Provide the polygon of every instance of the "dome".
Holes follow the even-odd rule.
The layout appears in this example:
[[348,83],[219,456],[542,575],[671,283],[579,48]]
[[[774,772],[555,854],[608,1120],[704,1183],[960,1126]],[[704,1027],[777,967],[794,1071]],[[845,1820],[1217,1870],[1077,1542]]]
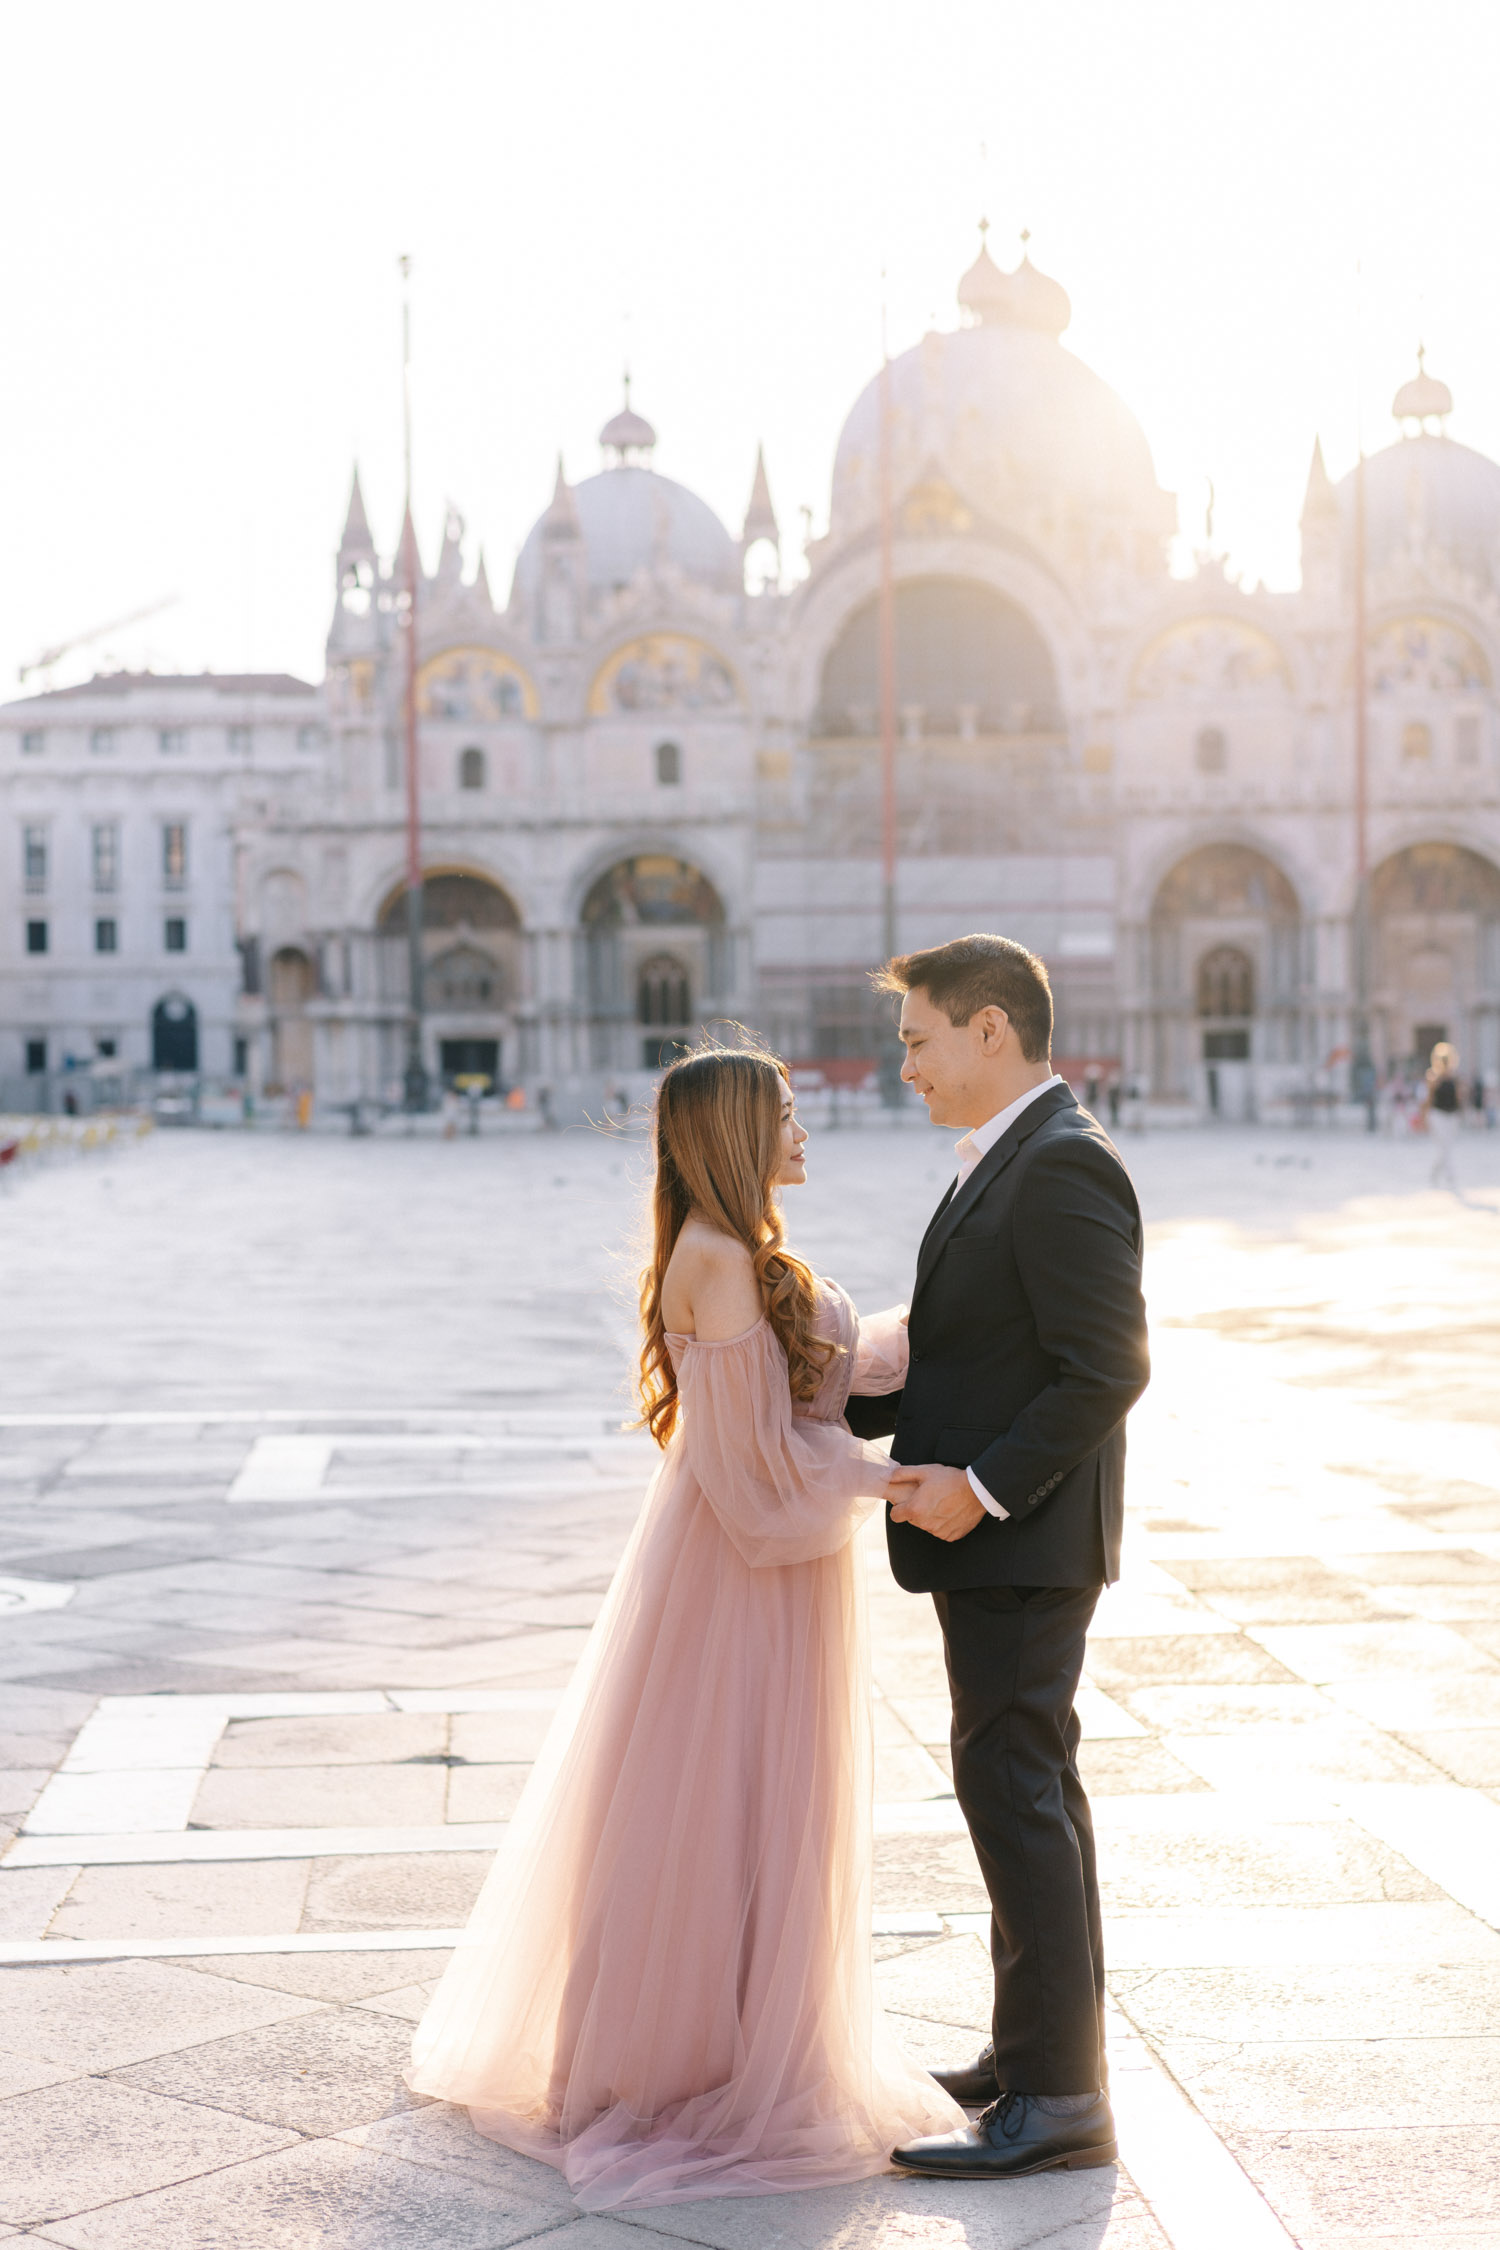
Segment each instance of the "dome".
[[[1377,566],[1392,553],[1415,544],[1429,544],[1446,553],[1464,569],[1483,579],[1500,579],[1500,464],[1444,435],[1424,432],[1404,439],[1368,457],[1365,463],[1366,552],[1370,566]],[[1345,526],[1352,526],[1355,470],[1348,473],[1335,486]]]
[[[1158,486],[1149,444],[1136,418],[1105,382],[1057,341],[1060,306],[1041,292],[1065,293],[1025,264],[1040,288],[1029,298],[1030,320],[982,315],[981,324],[946,333],[934,332],[890,363],[893,470],[897,500],[935,470],[949,477],[971,507],[998,521],[1015,514],[1017,503],[1060,503],[1091,515],[1127,519],[1161,537],[1175,528],[1175,504]],[[831,514],[834,533],[846,534],[876,515],[882,384],[878,374],[861,393],[842,428],[835,457]],[[998,276],[1012,292],[1018,276]]]
[[628,372],[624,376],[624,394],[622,410],[608,420],[599,433],[599,442],[606,453],[613,452],[622,463],[634,455],[650,455],[656,443],[656,433],[653,426],[630,405],[631,378]]
[[1010,283],[989,254],[986,242],[982,241],[979,253],[973,264],[960,279],[957,294],[960,307],[980,323],[1004,321],[1010,307]]
[[1392,404],[1392,415],[1399,421],[1415,420],[1421,424],[1429,418],[1443,419],[1453,411],[1452,393],[1444,383],[1428,374],[1425,368],[1425,349],[1418,347],[1418,374],[1398,389]]
[[[586,557],[588,586],[602,592],[627,584],[641,567],[663,559],[700,584],[728,592],[741,590],[742,572],[738,546],[713,510],[693,492],[648,467],[625,465],[610,468],[570,488]],[[529,600],[540,583],[544,517],[534,525],[522,548],[516,569],[515,596]]]
[[599,434],[599,442],[603,448],[623,453],[631,451],[649,451],[655,447],[656,434],[652,424],[628,406],[605,423]]
[[1010,302],[1009,318],[1015,324],[1055,337],[1060,336],[1071,322],[1071,303],[1065,290],[1053,278],[1043,275],[1024,254],[1021,263],[1009,280]]

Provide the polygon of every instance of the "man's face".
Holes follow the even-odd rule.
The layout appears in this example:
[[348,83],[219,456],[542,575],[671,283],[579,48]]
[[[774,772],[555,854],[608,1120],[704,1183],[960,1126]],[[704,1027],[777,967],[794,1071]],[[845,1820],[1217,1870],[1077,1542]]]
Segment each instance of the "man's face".
[[984,1122],[994,1109],[987,1085],[1000,1044],[1004,1042],[1009,1023],[1003,1011],[991,1006],[977,1011],[966,1025],[954,1025],[923,988],[912,988],[903,998],[899,1031],[907,1052],[901,1075],[925,1100],[933,1123],[970,1125]]

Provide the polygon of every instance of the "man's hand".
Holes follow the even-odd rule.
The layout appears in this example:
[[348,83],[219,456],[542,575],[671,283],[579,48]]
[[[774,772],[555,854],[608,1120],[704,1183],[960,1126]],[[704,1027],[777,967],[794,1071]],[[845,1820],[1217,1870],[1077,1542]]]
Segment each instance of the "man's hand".
[[953,1542],[963,1538],[983,1520],[986,1514],[964,1471],[937,1464],[903,1465],[893,1473],[889,1491],[894,1521],[911,1523],[943,1541]]

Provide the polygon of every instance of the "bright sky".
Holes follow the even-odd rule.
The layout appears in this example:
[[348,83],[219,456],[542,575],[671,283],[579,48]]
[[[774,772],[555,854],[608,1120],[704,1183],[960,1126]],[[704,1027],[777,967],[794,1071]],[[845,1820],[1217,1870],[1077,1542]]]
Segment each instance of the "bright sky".
[[319,671],[351,460],[359,457],[377,538],[393,541],[400,504],[399,253],[414,257],[417,515],[430,561],[450,497],[502,590],[563,450],[572,477],[592,473],[627,351],[664,471],[700,491],[737,531],[759,439],[794,547],[804,504],[822,528],[838,426],[878,359],[883,267],[893,351],[956,317],[953,293],[985,212],[1000,262],[1014,263],[1020,228],[1074,301],[1069,343],[1139,415],[1189,534],[1200,534],[1206,476],[1218,488],[1217,538],[1247,577],[1296,581],[1296,517],[1315,431],[1336,474],[1354,458],[1360,391],[1371,446],[1394,436],[1388,405],[1420,338],[1457,399],[1452,434],[1500,456],[1500,293],[1494,285],[1500,11],[1486,0],[961,0],[615,0],[395,0],[60,1],[28,9],[7,8],[0,262],[10,338],[0,366],[0,696],[41,649],[168,594],[174,609],[95,644],[58,682],[113,662]]

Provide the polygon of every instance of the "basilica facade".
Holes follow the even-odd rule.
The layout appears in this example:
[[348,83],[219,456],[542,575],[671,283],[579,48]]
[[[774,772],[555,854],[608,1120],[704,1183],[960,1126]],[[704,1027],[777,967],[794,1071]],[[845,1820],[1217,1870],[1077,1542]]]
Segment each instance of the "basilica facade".
[[[600,471],[556,489],[521,551],[506,599],[466,570],[456,518],[416,592],[415,701],[423,865],[422,1024],[433,1078],[479,1074],[575,1113],[640,1084],[704,1024],[735,1017],[832,1080],[864,1076],[891,1037],[867,978],[882,949],[880,647],[883,445],[888,463],[894,596],[898,944],[905,950],[980,927],[1016,935],[1046,958],[1057,998],[1057,1050],[1074,1072],[1118,1073],[1156,1103],[1235,1117],[1274,1116],[1347,1088],[1355,1011],[1354,482],[1330,482],[1315,446],[1303,507],[1301,589],[1249,592],[1208,557],[1187,577],[1168,570],[1176,513],[1131,411],[1065,344],[1069,299],[1028,261],[1004,273],[983,250],[958,287],[958,317],[877,372],[846,418],[834,461],[828,527],[789,590],[764,464],[737,537],[698,496],[653,468],[654,430],[629,403],[602,428]],[[1448,391],[1421,368],[1395,399],[1397,434],[1366,462],[1368,1014],[1376,1067],[1388,1072],[1449,1036],[1471,1071],[1500,1074],[1500,467],[1447,435]],[[241,1069],[257,1090],[311,1086],[325,1103],[398,1097],[407,1039],[405,573],[372,537],[356,476],[338,554],[326,676],[303,728],[317,755],[265,769],[223,814],[239,970],[221,1011],[232,1046],[201,1067]],[[0,713],[0,787],[18,763],[7,737],[39,726],[40,697]]]

